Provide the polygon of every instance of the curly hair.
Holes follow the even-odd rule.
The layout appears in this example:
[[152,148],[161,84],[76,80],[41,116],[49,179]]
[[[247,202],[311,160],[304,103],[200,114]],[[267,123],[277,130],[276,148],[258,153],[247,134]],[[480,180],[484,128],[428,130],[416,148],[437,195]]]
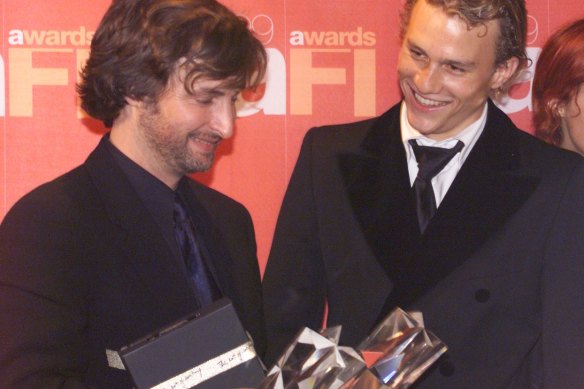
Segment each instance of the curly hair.
[[[509,59],[515,57],[520,61],[515,73],[500,90],[504,90],[510,86],[514,80],[529,62],[526,51],[527,29],[527,15],[525,0],[422,0],[433,6],[440,7],[448,14],[460,17],[467,25],[469,29],[486,24],[491,21],[499,21],[499,35],[496,45],[496,65],[504,64]],[[411,16],[412,11],[418,0],[406,0],[401,15],[401,26],[400,33],[402,40],[405,35]]]
[[178,63],[186,69],[184,80],[185,89],[193,95],[193,85],[198,79],[223,80],[222,87],[241,89],[258,86],[266,72],[267,56],[264,47],[248,28],[247,21],[215,0],[114,0],[101,21],[92,40],[89,58],[81,74],[81,80],[77,87],[83,109],[90,115],[104,122],[106,127],[111,127],[125,105],[127,97],[142,101],[155,101],[164,91]]
[[559,105],[568,104],[579,93],[579,89],[584,82],[584,19],[579,19],[564,26],[555,32],[545,43],[537,61],[532,86],[532,92],[533,114],[532,119],[535,130],[535,135],[547,142],[554,145],[558,146],[562,143],[561,122],[561,117],[557,109]]

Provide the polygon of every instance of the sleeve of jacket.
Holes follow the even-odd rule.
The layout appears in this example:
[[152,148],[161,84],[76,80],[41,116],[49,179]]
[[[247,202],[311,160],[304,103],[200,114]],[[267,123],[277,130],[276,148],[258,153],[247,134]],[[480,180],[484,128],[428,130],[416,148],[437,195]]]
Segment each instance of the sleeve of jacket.
[[324,278],[324,268],[319,239],[316,203],[314,197],[314,186],[318,185],[313,174],[313,159],[317,151],[312,148],[312,130],[307,133],[283,200],[263,281],[264,301],[264,311],[266,319],[268,347],[265,360],[268,365],[272,364],[300,329],[305,326],[315,329],[321,329],[325,305],[326,290]]
[[0,388],[50,388],[54,387],[73,388],[89,387],[83,383],[83,373],[87,366],[86,345],[83,336],[85,323],[83,286],[79,283],[76,261],[72,260],[79,252],[80,242],[75,242],[75,231],[82,227],[71,222],[72,209],[64,208],[46,198],[36,195],[29,195],[16,204],[0,226]]
[[584,278],[584,164],[579,164],[564,194],[563,199],[558,208],[557,216],[554,221],[546,249],[542,280],[542,307],[543,313],[542,324],[543,328],[542,345],[543,382],[545,388],[572,387],[580,387],[584,381],[584,371],[581,366],[584,355],[584,342],[581,337],[584,332],[584,300],[583,296]]

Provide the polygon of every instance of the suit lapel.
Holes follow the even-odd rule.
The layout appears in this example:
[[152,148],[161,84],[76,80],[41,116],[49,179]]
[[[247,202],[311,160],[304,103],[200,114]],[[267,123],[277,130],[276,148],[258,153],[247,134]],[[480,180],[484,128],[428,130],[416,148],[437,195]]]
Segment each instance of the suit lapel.
[[88,158],[85,165],[106,207],[110,221],[118,228],[118,232],[109,234],[113,241],[103,243],[116,247],[120,247],[123,251],[126,261],[119,264],[121,270],[127,265],[130,276],[134,276],[142,282],[142,287],[150,292],[149,296],[156,295],[168,301],[173,301],[173,306],[186,307],[195,307],[193,293],[182,271],[173,256],[173,252],[162,235],[158,226],[121,170],[107,150],[105,144],[108,140],[105,136],[100,144]]
[[463,263],[516,212],[537,186],[537,179],[521,170],[521,150],[515,125],[489,101],[488,121],[483,132],[422,237],[416,223],[415,205],[410,186],[405,153],[401,140],[398,105],[379,118],[371,128],[359,153],[341,156],[340,164],[351,205],[369,245],[394,286],[381,315],[385,315],[395,304],[406,308]]
[[459,266],[490,238],[519,209],[536,187],[538,182],[537,178],[521,169],[521,150],[516,128],[512,123],[493,103],[489,102],[488,119],[484,130],[445,197],[423,238],[424,248],[423,256],[432,259],[433,266],[438,281]]
[[380,264],[393,280],[390,258],[402,257],[402,253],[416,246],[419,241],[415,210],[411,193],[405,153],[399,129],[399,104],[375,121],[363,143],[360,153],[340,156],[341,169],[352,208],[368,243]]

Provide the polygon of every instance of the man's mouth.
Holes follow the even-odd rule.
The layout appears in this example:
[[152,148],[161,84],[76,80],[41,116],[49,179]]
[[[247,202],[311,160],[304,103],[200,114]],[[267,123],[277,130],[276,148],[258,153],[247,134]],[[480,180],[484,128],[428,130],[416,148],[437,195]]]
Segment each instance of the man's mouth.
[[438,101],[430,99],[423,97],[417,93],[413,92],[414,99],[421,105],[431,108],[435,108],[444,106],[448,104],[448,102]]
[[196,143],[209,150],[214,150],[218,145],[221,142],[222,138],[218,136],[210,135],[209,135],[194,134],[189,136],[189,140],[190,140]]

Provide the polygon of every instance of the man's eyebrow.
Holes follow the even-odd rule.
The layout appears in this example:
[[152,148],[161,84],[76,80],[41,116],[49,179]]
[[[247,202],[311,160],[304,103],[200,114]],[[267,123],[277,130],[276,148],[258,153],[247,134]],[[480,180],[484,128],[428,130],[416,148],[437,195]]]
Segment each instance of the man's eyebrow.
[[[477,63],[473,61],[466,61],[468,62],[456,60],[445,59],[440,61],[440,63],[451,66],[460,68],[467,69],[473,68]],[[408,39],[406,42],[409,49],[418,51],[424,55],[427,55],[426,51]]]
[[476,66],[476,62],[472,61],[464,62],[465,61],[448,60],[444,60],[442,63],[450,66],[465,69],[470,69]]
[[407,38],[406,43],[409,49],[414,49],[422,52],[425,53],[425,51],[420,47],[409,39],[408,40]]
[[209,96],[224,96],[227,92],[226,90],[222,88],[210,87],[199,87],[194,90],[195,95],[196,94],[203,94]]

